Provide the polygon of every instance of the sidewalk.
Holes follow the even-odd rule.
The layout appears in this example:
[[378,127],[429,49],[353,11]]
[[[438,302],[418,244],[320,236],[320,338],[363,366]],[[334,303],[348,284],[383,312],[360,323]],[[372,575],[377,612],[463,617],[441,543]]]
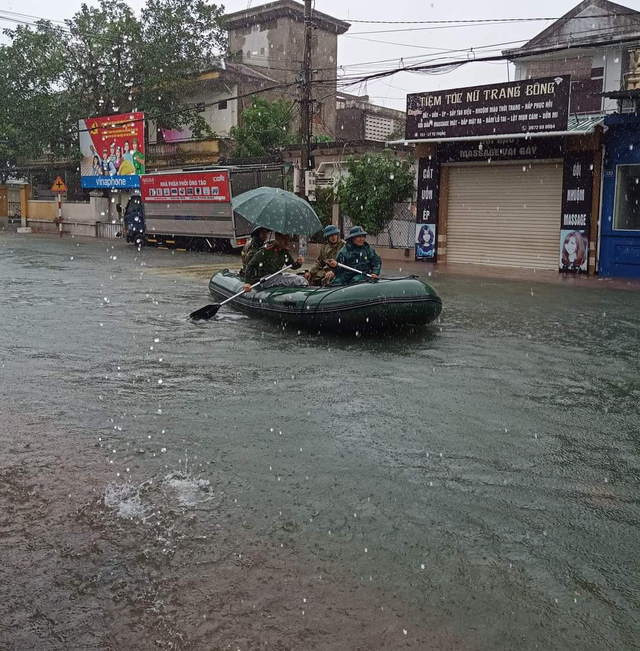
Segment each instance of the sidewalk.
[[[416,274],[424,277],[430,273],[433,280],[453,275],[480,278],[554,284],[567,284],[578,287],[616,289],[640,291],[640,279],[612,278],[607,278],[594,275],[581,275],[565,274],[552,270],[542,270],[495,266],[468,264],[447,264],[416,261],[412,256],[402,259],[398,259],[399,249],[392,250],[392,256],[386,255],[389,251],[385,246],[376,249],[383,261],[383,275]],[[320,244],[309,244],[308,261],[313,259],[318,255]]]

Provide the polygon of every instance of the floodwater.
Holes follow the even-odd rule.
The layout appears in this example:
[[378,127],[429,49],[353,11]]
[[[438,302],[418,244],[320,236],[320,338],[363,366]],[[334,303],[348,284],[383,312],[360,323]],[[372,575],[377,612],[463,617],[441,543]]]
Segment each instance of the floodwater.
[[237,259],[128,247],[119,242],[4,234],[0,236],[0,358],[0,650],[338,650],[427,649],[435,651],[638,650],[640,637],[640,294],[593,283],[550,284],[457,276],[440,276],[434,283],[445,303],[440,321],[422,331],[402,336],[359,339],[288,331],[223,308],[212,322],[190,324],[186,314],[210,301],[205,286],[209,271]]

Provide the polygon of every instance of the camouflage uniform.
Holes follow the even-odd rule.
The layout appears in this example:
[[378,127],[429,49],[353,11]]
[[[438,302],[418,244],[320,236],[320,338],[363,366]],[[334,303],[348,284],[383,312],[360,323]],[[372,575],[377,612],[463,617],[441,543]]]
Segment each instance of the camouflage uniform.
[[244,246],[241,254],[242,264],[240,275],[244,277],[248,265],[251,259],[264,244],[263,240],[257,235],[252,237],[248,243]]
[[280,270],[285,266],[292,265],[292,269],[297,269],[302,266],[295,260],[287,249],[280,249],[274,244],[268,244],[263,247],[254,254],[247,266],[244,276],[245,283],[254,284],[264,277]]
[[340,251],[347,243],[340,238],[336,244],[331,244],[327,241],[321,248],[319,254],[314,264],[309,270],[310,275],[309,284],[317,286],[327,284],[324,279],[327,271],[332,270],[328,263],[329,260],[336,259]]
[[382,263],[380,256],[376,253],[375,249],[366,242],[360,247],[356,246],[350,238],[344,247],[339,253],[336,259],[338,262],[359,270],[363,274],[357,274],[337,266],[335,270],[335,278],[330,285],[341,285],[359,282],[367,279],[366,274],[380,274]]

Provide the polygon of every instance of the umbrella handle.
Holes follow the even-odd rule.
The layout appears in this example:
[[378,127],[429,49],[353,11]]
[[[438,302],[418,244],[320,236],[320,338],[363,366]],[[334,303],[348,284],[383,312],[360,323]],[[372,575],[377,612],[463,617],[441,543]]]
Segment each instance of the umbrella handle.
[[[291,268],[294,265],[288,265],[280,270],[262,279],[256,283],[250,286],[252,289],[258,286],[264,281],[268,280],[278,275]],[[229,302],[245,293],[244,288],[243,290],[223,301],[219,305],[221,306]]]
[[357,273],[355,274],[363,275],[367,276],[369,278],[373,278],[372,274],[365,273],[359,270],[343,264],[338,262],[337,263],[338,266],[350,271]]

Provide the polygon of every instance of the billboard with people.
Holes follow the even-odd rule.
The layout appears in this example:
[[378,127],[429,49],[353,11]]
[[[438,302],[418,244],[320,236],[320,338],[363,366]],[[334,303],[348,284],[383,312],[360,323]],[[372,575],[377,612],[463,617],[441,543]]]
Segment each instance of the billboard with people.
[[140,112],[84,119],[79,121],[79,137],[81,156],[81,168],[82,188],[136,188],[140,186],[139,176],[145,173],[144,114]]

